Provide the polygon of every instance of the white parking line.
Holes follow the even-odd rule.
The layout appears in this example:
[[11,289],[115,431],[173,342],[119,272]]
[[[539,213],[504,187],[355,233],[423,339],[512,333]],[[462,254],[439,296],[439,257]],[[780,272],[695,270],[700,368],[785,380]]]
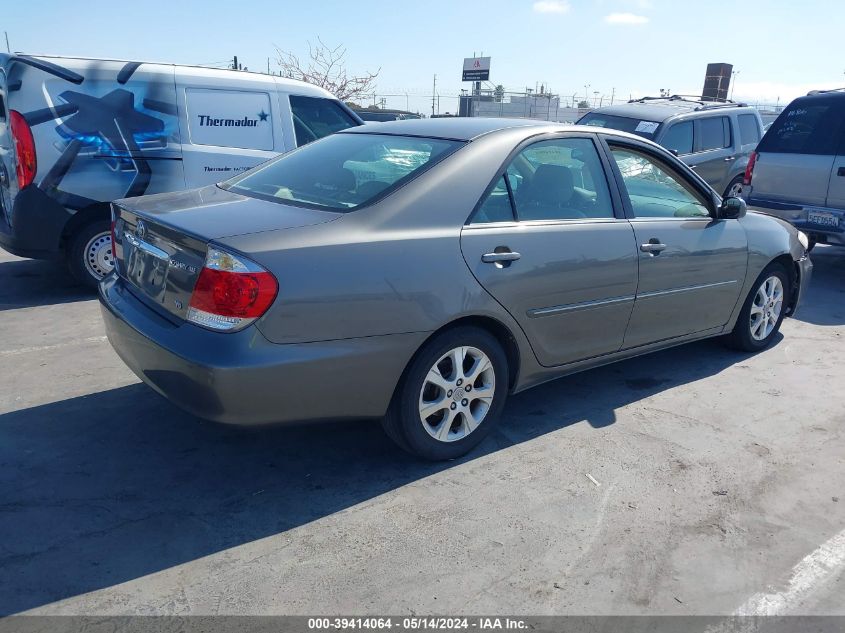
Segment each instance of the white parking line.
[[107,340],[107,336],[96,336],[52,345],[28,347],[8,350],[0,350],[0,358],[11,356],[21,355],[30,353],[48,351],[88,343],[99,342],[103,342]]
[[835,578],[845,567],[845,529],[824,543],[794,566],[792,575],[785,590],[754,594],[741,606],[735,611],[734,615],[766,616],[771,615],[783,615],[790,612],[816,591]]

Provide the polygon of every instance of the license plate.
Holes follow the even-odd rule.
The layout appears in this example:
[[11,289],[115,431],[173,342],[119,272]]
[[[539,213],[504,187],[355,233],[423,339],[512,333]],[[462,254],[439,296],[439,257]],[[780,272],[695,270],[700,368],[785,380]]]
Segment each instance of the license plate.
[[126,278],[151,297],[159,300],[164,293],[169,265],[169,255],[164,251],[126,232],[124,242]]
[[810,212],[808,214],[808,221],[809,223],[828,227],[837,228],[839,223],[838,217],[830,213]]

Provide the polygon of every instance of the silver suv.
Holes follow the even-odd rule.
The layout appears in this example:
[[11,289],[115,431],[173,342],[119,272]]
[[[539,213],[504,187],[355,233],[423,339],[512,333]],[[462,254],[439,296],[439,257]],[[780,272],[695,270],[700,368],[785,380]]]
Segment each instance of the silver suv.
[[646,97],[623,104],[605,107],[587,113],[577,123],[621,130],[633,133],[654,141],[671,151],[725,197],[738,196],[742,190],[744,174],[751,155],[761,138],[763,126],[758,110],[741,103],[705,101],[698,97],[674,95],[669,97]]
[[811,246],[816,243],[845,244],[845,89],[827,91],[815,91],[790,103],[767,131],[749,165],[742,194],[750,206],[789,221],[808,235]]

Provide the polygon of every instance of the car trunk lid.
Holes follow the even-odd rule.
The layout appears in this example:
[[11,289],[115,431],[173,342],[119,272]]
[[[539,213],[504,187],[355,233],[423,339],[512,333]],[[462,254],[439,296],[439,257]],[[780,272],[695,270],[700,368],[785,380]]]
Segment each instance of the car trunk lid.
[[179,321],[185,320],[195,284],[204,265],[209,243],[226,237],[273,230],[290,229],[331,221],[342,214],[294,207],[250,198],[212,186],[201,189],[118,201],[113,206],[115,245],[114,252],[117,274],[125,280],[134,294],[165,316]]

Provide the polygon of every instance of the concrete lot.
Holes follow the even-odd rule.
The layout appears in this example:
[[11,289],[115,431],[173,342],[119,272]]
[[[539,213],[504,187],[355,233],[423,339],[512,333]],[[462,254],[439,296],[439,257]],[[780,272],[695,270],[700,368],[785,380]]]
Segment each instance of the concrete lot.
[[755,357],[729,351],[716,342],[699,343],[566,378],[511,398],[499,429],[468,459],[437,465],[417,462],[395,450],[375,423],[250,430],[217,426],[181,413],[142,384],[123,366],[104,338],[97,303],[51,264],[0,256],[0,613],[130,614],[315,613],[727,614],[739,609],[756,612],[770,604],[787,613],[845,614],[845,250],[817,248],[815,283],[798,318],[786,322],[776,346]]

